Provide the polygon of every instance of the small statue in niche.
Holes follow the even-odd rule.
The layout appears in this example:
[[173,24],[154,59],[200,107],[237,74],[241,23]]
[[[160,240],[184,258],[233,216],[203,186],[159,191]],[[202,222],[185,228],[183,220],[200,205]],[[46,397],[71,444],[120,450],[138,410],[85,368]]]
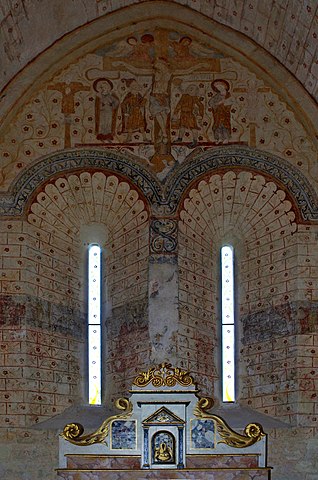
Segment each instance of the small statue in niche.
[[175,443],[174,436],[170,432],[166,431],[162,431],[156,433],[153,438],[152,442],[153,448],[152,452],[153,458],[153,463],[162,464],[166,463],[169,464],[174,463],[175,459],[175,455],[174,453],[175,447]]
[[166,462],[171,461],[173,457],[173,453],[171,447],[166,445],[167,444],[163,442],[158,446],[160,447],[155,448],[155,460],[159,461],[160,462]]

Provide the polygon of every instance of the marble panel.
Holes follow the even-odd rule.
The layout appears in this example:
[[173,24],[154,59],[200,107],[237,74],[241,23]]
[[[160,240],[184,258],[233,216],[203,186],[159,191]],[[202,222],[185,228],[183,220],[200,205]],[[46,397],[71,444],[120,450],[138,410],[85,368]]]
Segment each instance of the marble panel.
[[211,449],[215,448],[215,424],[213,420],[205,420],[203,419],[195,420],[191,419],[191,440],[192,448],[199,449]]
[[116,420],[112,422],[111,431],[111,449],[136,449],[136,421],[132,420],[126,420],[128,421],[120,420]]

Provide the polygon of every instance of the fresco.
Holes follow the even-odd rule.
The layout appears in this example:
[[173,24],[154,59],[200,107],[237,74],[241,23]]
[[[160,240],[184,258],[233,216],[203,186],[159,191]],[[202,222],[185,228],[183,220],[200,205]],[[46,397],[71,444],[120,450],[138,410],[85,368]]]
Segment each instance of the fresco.
[[179,31],[158,30],[137,32],[112,45],[104,45],[69,66],[44,86],[23,109],[4,139],[4,146],[0,148],[3,166],[0,172],[0,190],[5,191],[13,179],[25,168],[44,155],[67,148],[81,148],[91,147],[127,153],[138,163],[146,167],[162,181],[184,161],[192,161],[196,153],[226,145],[241,145],[253,147],[280,155],[302,170],[317,182],[317,166],[309,159],[314,158],[314,148],[305,131],[292,112],[264,82],[231,58],[216,50]]

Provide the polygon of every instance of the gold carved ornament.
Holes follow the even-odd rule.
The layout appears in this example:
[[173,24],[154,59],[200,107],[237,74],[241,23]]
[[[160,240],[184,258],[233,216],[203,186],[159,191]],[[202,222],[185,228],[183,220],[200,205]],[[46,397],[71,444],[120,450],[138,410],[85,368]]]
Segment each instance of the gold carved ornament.
[[151,383],[155,387],[161,387],[165,386],[170,387],[174,387],[177,383],[183,386],[189,386],[194,385],[194,380],[190,375],[188,371],[184,371],[179,368],[172,367],[170,363],[161,363],[159,366],[150,368],[147,372],[140,372],[132,384],[140,387],[144,387]]
[[244,448],[252,445],[261,439],[265,434],[261,425],[257,423],[251,423],[246,426],[244,430],[244,435],[238,433],[232,430],[222,418],[207,412],[213,405],[213,399],[205,397],[207,398],[200,398],[194,410],[194,415],[199,418],[206,419],[211,419],[215,421],[218,433],[223,438],[217,443],[224,443],[231,447],[240,448]]
[[85,446],[90,445],[97,443],[106,443],[105,438],[108,436],[110,423],[114,420],[119,419],[126,419],[130,417],[132,413],[132,404],[128,399],[124,398],[118,398],[115,403],[116,408],[125,412],[115,415],[111,416],[105,420],[99,428],[91,434],[83,435],[84,431],[84,427],[78,423],[72,423],[68,424],[64,427],[63,431],[60,435],[61,437],[75,445],[81,446]]

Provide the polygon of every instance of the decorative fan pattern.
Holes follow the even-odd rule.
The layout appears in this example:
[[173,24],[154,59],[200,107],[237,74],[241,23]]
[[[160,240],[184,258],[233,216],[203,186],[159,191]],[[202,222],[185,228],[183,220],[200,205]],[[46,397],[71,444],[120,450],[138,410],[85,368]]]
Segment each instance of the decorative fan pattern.
[[[138,192],[130,187],[128,183],[121,181],[114,175],[106,175],[100,172],[83,172],[79,174],[73,174],[60,178],[49,184],[38,194],[36,200],[30,207],[28,218],[29,225],[47,233],[46,241],[42,242],[41,249],[45,249],[51,258],[53,274],[68,277],[67,267],[72,265],[72,272],[69,276],[69,284],[72,284],[72,295],[76,289],[77,297],[80,293],[81,279],[83,272],[81,246],[91,240],[86,240],[81,233],[83,226],[90,230],[98,229],[101,225],[105,227],[105,238],[99,239],[105,248],[107,257],[106,270],[108,288],[114,306],[122,303],[123,299],[127,300],[146,292],[146,261],[148,241],[148,214]],[[57,284],[58,295],[64,295]],[[40,283],[46,283],[44,277]]]
[[[264,298],[267,294],[274,298],[276,292],[279,296],[279,286],[282,280],[275,272],[275,259],[277,255],[283,254],[287,258],[295,254],[295,247],[290,240],[291,235],[296,231],[295,215],[290,201],[286,198],[286,194],[272,182],[266,181],[264,177],[243,171],[239,173],[230,171],[222,175],[212,175],[209,179],[200,182],[197,189],[192,189],[184,201],[184,208],[180,214],[180,223],[181,237],[188,238],[188,256],[193,257],[193,252],[189,252],[189,243],[191,238],[192,249],[206,258],[201,260],[203,264],[211,262],[212,250],[216,256],[218,250],[222,244],[228,242],[234,245],[237,255],[237,264],[239,268],[240,284],[244,286],[244,290],[252,295],[245,298],[247,309],[253,299]],[[207,290],[205,295],[210,296]],[[272,286],[275,290],[271,291]],[[278,301],[283,300],[279,297]]]
[[[184,201],[179,223],[180,307],[182,328],[185,332],[180,338],[180,343],[184,348],[185,362],[191,361],[199,368],[200,364],[206,364],[207,374],[205,379],[201,379],[207,390],[211,387],[211,379],[215,374],[215,366],[212,353],[217,342],[216,327],[216,314],[218,307],[218,288],[219,250],[222,244],[228,242],[235,246],[237,265],[237,272],[239,276],[240,306],[243,313],[261,306],[269,297],[273,301],[282,302],[282,284],[287,282],[288,278],[272,273],[271,266],[275,269],[275,255],[283,255],[284,251],[287,258],[293,256],[297,247],[289,240],[296,229],[295,218],[291,203],[286,199],[285,193],[272,182],[267,182],[263,176],[244,171],[239,172],[229,171],[224,174],[215,174],[200,182],[197,188],[190,190]],[[206,332],[203,338],[199,339],[202,331]],[[199,348],[192,348],[200,342]],[[287,272],[292,276],[292,268]]]

